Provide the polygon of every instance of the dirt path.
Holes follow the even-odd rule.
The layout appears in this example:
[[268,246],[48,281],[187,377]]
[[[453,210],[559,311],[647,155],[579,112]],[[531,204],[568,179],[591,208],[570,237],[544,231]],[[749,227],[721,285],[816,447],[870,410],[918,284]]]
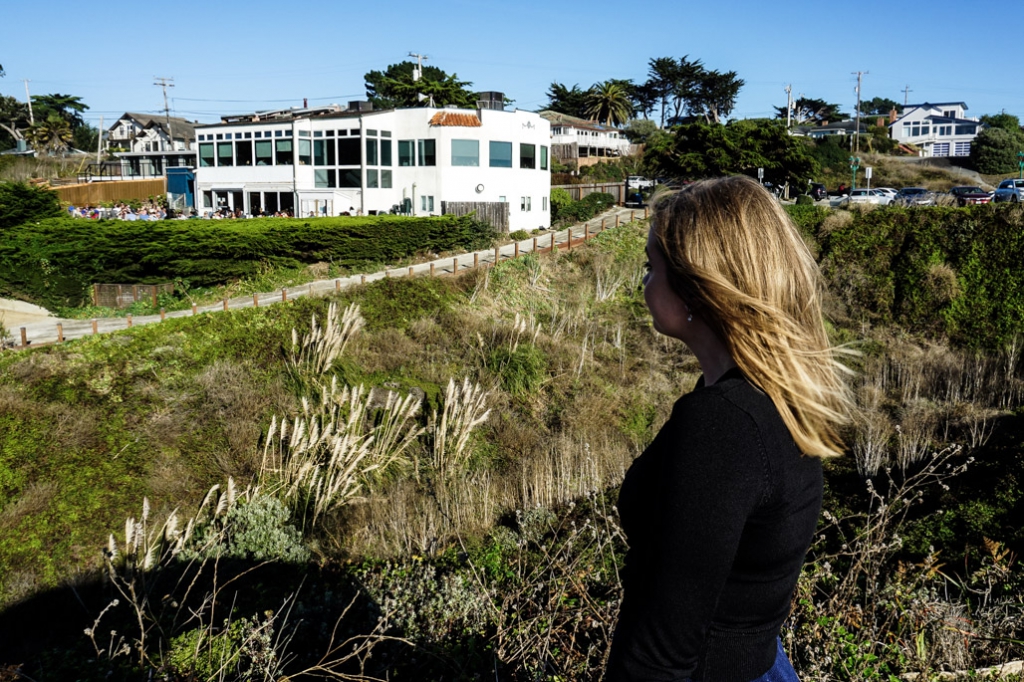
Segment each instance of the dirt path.
[[[22,348],[23,340],[32,346],[53,343],[98,333],[114,332],[129,327],[162,322],[163,318],[183,317],[273,304],[303,296],[324,295],[359,284],[386,278],[443,275],[489,265],[534,251],[545,252],[556,246],[560,248],[575,248],[584,244],[585,240],[603,230],[645,215],[645,209],[629,209],[616,207],[586,222],[561,231],[553,232],[488,250],[467,253],[402,268],[393,268],[374,273],[334,279],[319,280],[287,289],[224,300],[219,303],[150,316],[99,318],[94,320],[62,319],[37,313],[38,317],[19,322],[12,318],[10,322],[3,322],[8,334],[7,339],[0,339],[0,346]],[[44,313],[43,309],[31,306]]]

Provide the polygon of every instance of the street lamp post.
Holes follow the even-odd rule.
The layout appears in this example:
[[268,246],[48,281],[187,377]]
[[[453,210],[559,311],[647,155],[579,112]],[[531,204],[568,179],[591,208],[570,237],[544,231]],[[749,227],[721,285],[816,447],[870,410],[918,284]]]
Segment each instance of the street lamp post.
[[1018,163],[1019,167],[1019,179],[1024,179],[1024,151],[1022,151],[1017,154],[1019,161]]
[[849,160],[852,173],[852,178],[851,191],[856,189],[856,185],[857,171],[859,168],[860,162],[860,158],[855,156],[850,156]]

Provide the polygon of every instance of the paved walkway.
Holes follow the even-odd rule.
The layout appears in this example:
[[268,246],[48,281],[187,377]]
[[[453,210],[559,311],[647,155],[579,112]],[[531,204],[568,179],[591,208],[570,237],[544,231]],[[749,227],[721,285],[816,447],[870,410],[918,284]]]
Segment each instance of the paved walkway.
[[112,332],[135,326],[158,323],[165,318],[185,317],[199,314],[269,305],[304,296],[323,295],[355,285],[391,277],[436,276],[461,272],[474,267],[487,266],[528,253],[550,251],[552,246],[574,248],[601,231],[645,216],[645,209],[629,209],[616,207],[589,221],[558,232],[553,232],[488,250],[467,253],[401,268],[392,268],[370,274],[354,275],[346,278],[318,280],[292,288],[228,299],[218,303],[156,315],[103,318],[80,320],[52,318],[20,325],[6,324],[8,335],[6,342],[7,347],[22,348],[60,342],[93,334]]

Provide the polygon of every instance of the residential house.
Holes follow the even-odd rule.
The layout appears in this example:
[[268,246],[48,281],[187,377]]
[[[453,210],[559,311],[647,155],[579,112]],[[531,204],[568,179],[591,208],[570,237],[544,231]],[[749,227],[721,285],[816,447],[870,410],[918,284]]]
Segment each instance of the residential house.
[[550,123],[552,155],[562,163],[574,162],[579,166],[593,165],[610,157],[618,157],[631,154],[638,150],[619,129],[592,121],[548,110],[539,112],[540,116]]
[[431,107],[373,111],[366,102],[352,102],[346,110],[336,105],[225,117],[217,124],[196,126],[199,163],[196,172],[196,202],[201,215],[224,209],[255,215],[288,211],[296,215],[339,215],[345,213],[434,215],[459,212],[469,206],[487,206],[506,212],[508,230],[543,228],[550,226],[550,172],[549,159],[550,125],[536,113],[488,108],[464,109]]
[[[197,153],[195,145],[195,123],[184,118],[134,113],[129,112],[120,117],[107,131],[104,137],[104,147],[122,162],[112,168],[124,177],[144,177],[163,176],[167,167],[195,167],[197,163]],[[109,162],[103,172],[111,171]]]
[[972,141],[984,127],[976,118],[968,118],[965,113],[968,108],[964,102],[945,102],[907,105],[901,115],[890,116],[890,137],[902,144],[912,144],[919,149],[922,156],[931,157],[964,157],[970,155]]

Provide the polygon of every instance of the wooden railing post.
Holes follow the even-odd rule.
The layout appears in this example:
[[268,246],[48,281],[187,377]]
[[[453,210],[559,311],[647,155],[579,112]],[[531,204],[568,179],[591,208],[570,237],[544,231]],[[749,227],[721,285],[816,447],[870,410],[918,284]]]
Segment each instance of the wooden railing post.
[[287,290],[286,288],[282,288],[282,302],[286,302],[287,300]]
[[479,252],[474,252],[474,258],[473,265],[474,269],[478,267],[479,265]]
[[165,321],[166,313],[165,314],[165,310],[162,306],[160,309],[160,318],[161,322]]
[[429,263],[429,276],[434,278],[435,274],[435,267],[436,267],[434,262]]
[[97,333],[98,335],[98,320],[94,319],[91,322],[92,334],[96,335]]
[[499,262],[500,258],[500,247],[495,247],[494,254],[494,262],[495,266]]
[[367,279],[365,274],[361,275],[361,284],[365,284]]
[[193,303],[191,307],[192,309],[192,314],[193,316],[197,315],[197,305]]
[[259,304],[258,294],[254,293],[253,296],[253,306],[258,308]]
[[532,253],[536,253],[538,248],[537,242],[537,238],[535,235],[532,240]]
[[408,276],[411,277],[412,277],[414,273],[413,266],[410,265],[408,269]]
[[222,302],[223,308],[224,311],[228,311],[229,307],[229,299],[225,297]]
[[457,274],[459,266],[458,261],[458,257],[454,257],[453,260],[453,275]]
[[28,343],[27,336],[27,331],[26,327],[20,327],[20,337],[22,349],[23,348],[27,347]]
[[615,217],[615,225],[614,225],[616,228],[619,227],[620,223],[620,218],[619,214],[616,214]]
[[516,241],[514,245],[514,253],[513,258],[518,258],[520,254],[520,245],[518,241]]
[[339,292],[341,288],[341,280],[336,278],[335,283],[335,288],[336,292]]
[[129,314],[126,317],[127,327],[130,328],[133,326],[133,321],[132,316],[133,315]]
[[56,323],[57,333],[57,343],[63,343],[64,339],[63,327],[62,323]]

